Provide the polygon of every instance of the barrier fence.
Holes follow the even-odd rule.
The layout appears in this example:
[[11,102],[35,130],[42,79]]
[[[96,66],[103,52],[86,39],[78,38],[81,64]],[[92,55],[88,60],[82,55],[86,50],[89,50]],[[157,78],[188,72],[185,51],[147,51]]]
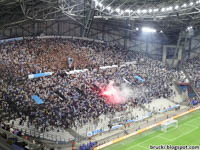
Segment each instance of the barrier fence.
[[[123,124],[120,124],[112,126],[112,128],[111,129],[107,128],[103,129],[97,129],[93,131],[88,132],[87,135],[89,137],[93,136],[98,134],[107,132],[111,130],[115,130],[120,128],[123,127]],[[140,117],[137,119],[133,119],[135,120],[130,119],[125,122],[126,124],[140,121],[144,120],[150,117],[151,117],[151,113],[149,113],[145,116]]]
[[79,141],[78,140],[80,139],[76,138],[64,138],[60,135],[56,135],[49,133],[42,133],[36,130],[26,130],[26,129],[24,130],[22,129],[25,134],[26,135],[27,135],[31,138],[38,140],[42,140],[44,141],[51,142],[59,144],[67,144],[71,142],[73,140]]
[[[107,128],[103,129],[99,128],[101,129],[97,129],[92,131],[89,131],[87,134],[88,137],[96,136],[95,135],[107,132],[113,130],[119,129],[120,128],[124,126],[122,125],[124,124],[120,123],[118,124],[114,126],[113,125],[111,129]],[[129,119],[125,122],[123,122],[127,124],[130,123],[135,123],[141,121],[142,121],[151,117],[152,115],[152,113],[148,113],[147,115],[139,117],[140,118],[134,119]],[[177,105],[164,109],[159,111],[159,113],[163,113],[178,109],[180,109],[180,105],[177,104]]]
[[42,148],[41,145],[35,144],[31,142],[30,141],[25,139],[25,137],[20,137],[11,133],[10,132],[5,130],[1,128],[0,129],[0,133],[2,134],[6,134],[7,138],[9,139],[10,138],[14,138],[18,141],[21,141],[22,143],[22,141],[26,143],[30,149],[36,149],[34,150],[38,149],[41,149]]

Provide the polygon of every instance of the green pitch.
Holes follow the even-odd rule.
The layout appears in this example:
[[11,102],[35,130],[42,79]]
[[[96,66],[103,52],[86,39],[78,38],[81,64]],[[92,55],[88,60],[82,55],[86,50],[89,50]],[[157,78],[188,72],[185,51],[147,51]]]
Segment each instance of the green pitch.
[[200,111],[197,111],[182,117],[178,119],[178,128],[173,127],[169,128],[166,132],[163,132],[159,129],[153,129],[151,130],[135,136],[131,137],[120,142],[104,148],[103,150],[149,150],[151,144],[154,145],[200,145]]

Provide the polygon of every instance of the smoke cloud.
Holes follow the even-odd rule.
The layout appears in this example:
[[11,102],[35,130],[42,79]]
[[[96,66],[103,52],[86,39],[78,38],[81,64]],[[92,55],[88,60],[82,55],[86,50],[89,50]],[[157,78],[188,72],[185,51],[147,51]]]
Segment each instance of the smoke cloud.
[[116,86],[114,83],[114,81],[110,81],[109,84],[104,87],[99,88],[101,89],[100,95],[106,98],[106,102],[112,104],[122,104],[128,101],[128,100],[132,100],[138,97],[143,96],[144,96],[145,89],[143,88],[139,88],[128,85],[130,84],[124,83],[119,86]]

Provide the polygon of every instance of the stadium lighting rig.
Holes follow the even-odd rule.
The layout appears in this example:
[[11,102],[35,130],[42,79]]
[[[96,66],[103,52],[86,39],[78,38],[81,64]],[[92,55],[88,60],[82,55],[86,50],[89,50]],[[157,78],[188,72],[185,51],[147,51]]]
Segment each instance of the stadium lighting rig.
[[144,8],[129,9],[131,8],[125,9],[121,9],[120,7],[121,5],[116,8],[117,7],[113,8],[112,7],[110,3],[107,7],[103,2],[103,0],[93,0],[93,1],[95,4],[95,9],[96,9],[101,12],[107,15],[114,16],[123,17],[127,17],[140,16],[138,17],[150,16],[154,17],[159,16],[165,17],[169,16],[166,14],[181,12],[192,9],[193,8],[200,6],[200,0],[196,0],[190,1],[186,3],[179,3],[179,5],[176,1],[174,5],[173,5],[162,7],[161,6],[156,8],[157,7],[147,8],[142,7]]
[[[143,27],[139,28],[140,27],[136,27],[135,30],[136,31],[141,31],[145,33],[154,33],[159,32],[154,28],[146,26]],[[162,29],[160,32],[161,33],[163,33]]]
[[142,32],[151,33],[155,33],[156,31],[156,29],[148,27],[142,27]]
[[193,27],[192,26],[188,26],[186,30],[186,31],[190,31],[189,32],[193,30]]

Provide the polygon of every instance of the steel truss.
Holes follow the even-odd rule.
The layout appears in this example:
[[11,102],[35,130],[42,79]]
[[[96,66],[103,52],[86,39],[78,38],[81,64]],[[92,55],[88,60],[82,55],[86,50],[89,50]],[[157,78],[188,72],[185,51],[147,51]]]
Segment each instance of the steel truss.
[[[156,8],[161,9],[162,7],[166,7],[177,4],[181,5],[188,1],[180,0],[182,1],[174,0],[101,0],[96,0],[102,3],[104,7],[95,6],[94,0],[11,0],[0,0],[0,29],[16,26],[23,32],[27,32],[31,35],[37,35],[41,32],[48,33],[47,29],[51,28],[56,35],[60,35],[70,33],[73,29],[75,30],[81,28],[78,36],[90,37],[94,37],[101,32],[103,41],[105,38],[105,33],[110,33],[110,42],[117,42],[120,40],[124,40],[124,48],[127,49],[127,41],[134,39],[137,35],[136,27],[140,27],[145,24],[156,28],[159,32],[163,30],[163,38],[169,40],[166,42],[172,43],[178,41],[179,33],[185,30],[190,25],[195,27],[193,28],[199,28],[200,24],[200,4],[174,11],[169,11],[157,13],[139,13],[136,11],[120,13],[112,12],[108,11],[108,7],[111,7],[116,10],[118,8],[122,10],[143,10],[149,8],[155,9]],[[35,32],[36,28],[38,28],[36,24],[44,24],[48,22],[48,25],[44,26],[46,29],[40,29],[44,31],[39,31]],[[69,26],[62,32],[60,28],[62,22],[67,22]],[[53,29],[55,23],[58,29]],[[6,35],[7,33],[3,31],[3,35]],[[112,32],[112,30],[122,32]],[[69,25],[70,24],[74,25],[74,27]]]
[[29,21],[47,21],[62,20],[66,20],[70,19],[77,23],[78,24],[84,26],[82,20],[85,16],[84,12],[90,10],[89,4],[89,0],[11,0],[13,1],[7,0],[1,0],[0,3],[1,10],[0,11],[0,15],[1,19],[0,21],[1,27],[4,26],[8,26],[18,24]]

